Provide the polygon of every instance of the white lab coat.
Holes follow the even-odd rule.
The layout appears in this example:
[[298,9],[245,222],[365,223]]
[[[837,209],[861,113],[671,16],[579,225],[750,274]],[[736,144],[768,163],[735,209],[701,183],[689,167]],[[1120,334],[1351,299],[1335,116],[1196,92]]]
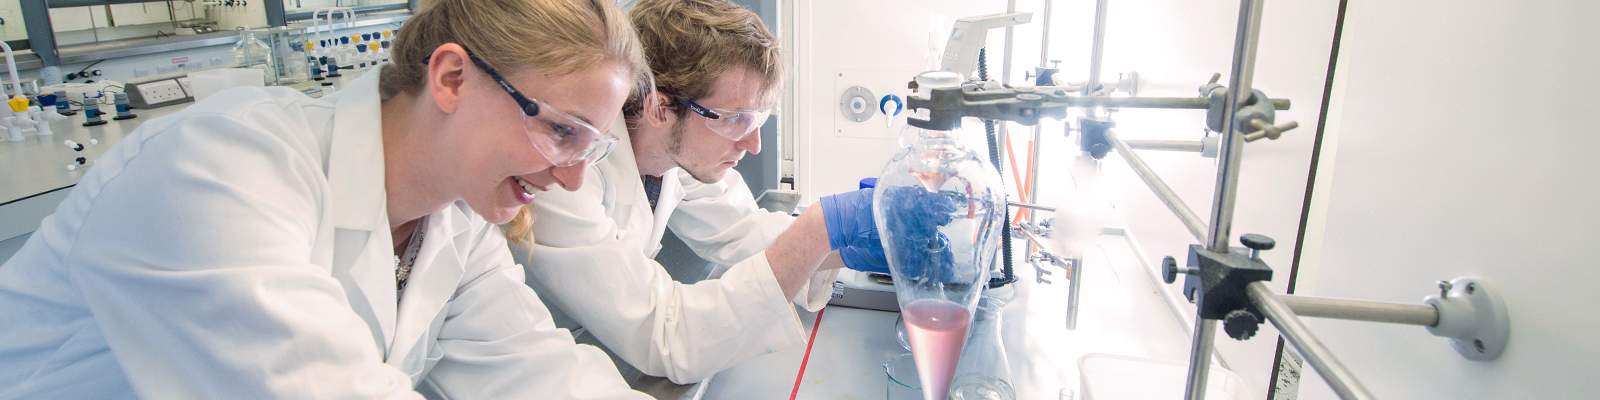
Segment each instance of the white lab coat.
[[[763,251],[792,223],[793,216],[760,210],[738,172],[730,170],[717,184],[702,184],[677,167],[664,174],[658,205],[651,211],[624,123],[618,120],[612,133],[621,139],[613,153],[586,171],[585,185],[575,192],[544,192],[533,206],[535,225],[529,283],[554,307],[568,314],[615,354],[642,372],[683,384],[702,381],[716,372],[758,355],[805,345],[806,334],[790,299],[785,299]],[[701,258],[730,268],[720,277],[692,284],[676,283],[654,258],[668,227]],[[823,307],[831,296],[838,269],[826,269],[816,273],[791,301],[813,311]]]
[[0,271],[0,399],[69,398],[416,398],[420,392],[434,398],[646,398],[629,390],[609,359],[597,348],[576,345],[568,332],[554,327],[547,310],[524,284],[522,268],[512,260],[501,232],[458,202],[430,215],[424,241],[406,289],[397,305],[394,256],[385,206],[384,172],[376,72],[357,80],[330,103],[281,88],[225,91],[174,116],[150,121],[101,158],[19,252]]

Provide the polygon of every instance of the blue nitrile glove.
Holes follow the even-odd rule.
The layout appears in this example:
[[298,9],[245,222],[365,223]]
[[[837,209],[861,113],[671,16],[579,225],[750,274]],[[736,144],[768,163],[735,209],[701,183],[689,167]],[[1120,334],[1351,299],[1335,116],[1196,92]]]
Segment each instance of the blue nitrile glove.
[[[846,267],[859,271],[886,274],[891,274],[876,228],[867,233],[854,238],[845,248],[839,249],[841,257],[845,261]],[[878,177],[867,177],[858,181],[858,189],[866,189],[875,188]]]
[[[930,192],[917,187],[895,187],[885,189],[881,204],[893,225],[886,230],[895,233],[895,257],[901,273],[908,279],[923,281],[950,282],[969,280],[974,277],[955,275],[967,271],[954,269],[955,258],[949,238],[938,229],[951,223],[955,215],[970,203],[966,195],[950,192]],[[872,212],[874,189],[870,188],[823,197],[820,202],[829,236],[830,248],[838,250],[846,267],[859,271],[895,275],[888,266],[887,259]]]
[[846,267],[864,272],[889,273],[881,244],[878,239],[876,223],[873,218],[872,203],[874,189],[867,188],[855,191],[826,196],[820,199],[819,205],[822,209],[829,240],[830,249],[839,251]]
[[939,228],[951,223],[959,207],[968,204],[964,197],[948,192],[930,192],[918,187],[896,187],[884,189],[880,205],[884,210],[890,226],[885,230],[894,233],[894,254],[900,274],[894,278],[918,281],[953,282],[961,280],[955,273],[961,272],[952,267],[955,262],[950,240]]
[[838,250],[841,257],[846,267],[854,270],[871,273],[890,274],[890,270],[888,266],[886,257],[877,233],[875,229],[870,232],[851,240],[847,246]]
[[822,210],[829,240],[830,249],[835,250],[844,248],[865,235],[876,233],[876,226],[872,213],[872,205],[873,189],[868,188],[826,196],[820,199],[819,204]]
[[827,225],[827,246],[832,250],[838,250],[838,256],[845,261],[845,267],[864,272],[877,272],[877,274],[890,274],[890,265],[883,256],[883,243],[878,241],[878,224],[872,220],[872,189],[868,188],[822,198],[818,205],[822,207],[822,223]]

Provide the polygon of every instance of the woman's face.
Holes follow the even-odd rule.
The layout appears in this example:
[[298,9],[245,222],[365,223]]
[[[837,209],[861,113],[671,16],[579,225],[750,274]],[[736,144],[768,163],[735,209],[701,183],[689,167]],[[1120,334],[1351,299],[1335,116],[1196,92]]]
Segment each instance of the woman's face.
[[[458,112],[451,115],[451,135],[460,135],[462,147],[455,153],[461,155],[458,173],[460,195],[473,210],[492,223],[503,224],[508,222],[539,193],[557,185],[571,192],[581,186],[587,163],[556,167],[531,141],[554,141],[546,129],[531,131],[517,102],[481,68],[468,68]],[[588,68],[568,74],[552,76],[529,69],[517,72],[500,71],[512,86],[547,109],[551,108],[583,120],[607,136],[629,92],[629,75],[626,69],[617,64]]]

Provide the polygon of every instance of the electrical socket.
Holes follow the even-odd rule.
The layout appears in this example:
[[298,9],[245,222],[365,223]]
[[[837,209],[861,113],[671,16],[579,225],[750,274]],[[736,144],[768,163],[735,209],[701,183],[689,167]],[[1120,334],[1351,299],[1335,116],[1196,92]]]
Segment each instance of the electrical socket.
[[178,100],[188,97],[175,80],[166,80],[162,81],[154,82],[148,85],[143,85],[139,86],[139,90],[145,95],[146,100],[152,103],[163,103],[171,101]]
[[133,84],[127,88],[130,105],[134,107],[148,109],[191,100],[185,89],[176,78]]

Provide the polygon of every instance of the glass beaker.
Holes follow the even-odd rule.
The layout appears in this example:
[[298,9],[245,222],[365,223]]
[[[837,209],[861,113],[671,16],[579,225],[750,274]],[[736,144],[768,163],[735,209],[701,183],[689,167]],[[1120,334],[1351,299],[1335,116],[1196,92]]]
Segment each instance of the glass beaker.
[[897,314],[897,318],[895,322],[896,337],[898,345],[904,350],[909,352],[911,348],[907,334],[903,315]]
[[258,38],[255,31],[241,31],[240,36],[233,49],[234,65],[239,68],[256,68],[264,70],[264,83],[270,85],[277,84],[279,79],[277,63],[273,56],[272,47]]
[[889,400],[922,400],[921,386],[913,356],[909,352],[888,359],[883,365],[885,372],[887,384],[885,398]]

